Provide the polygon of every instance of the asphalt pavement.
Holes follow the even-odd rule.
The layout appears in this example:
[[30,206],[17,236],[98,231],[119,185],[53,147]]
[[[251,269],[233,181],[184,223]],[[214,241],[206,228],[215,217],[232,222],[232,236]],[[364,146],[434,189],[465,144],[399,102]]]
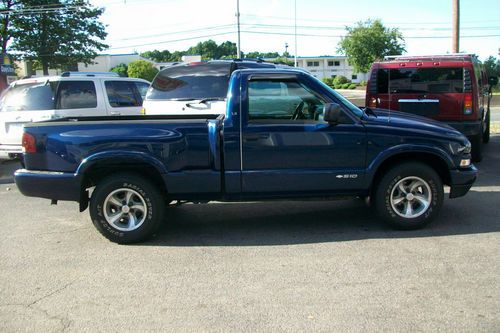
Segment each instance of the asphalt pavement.
[[9,174],[18,166],[15,161],[0,165],[0,203],[2,234],[0,241],[0,332],[30,331],[37,332],[85,331],[258,332],[286,332],[309,331],[334,332],[412,331],[475,332],[496,332],[500,331],[500,163],[500,136],[494,136],[486,148],[485,160],[478,165],[480,173],[477,183],[465,197],[445,200],[440,217],[425,229],[417,231],[394,231],[379,221],[361,200],[250,203],[194,205],[189,204],[169,209],[164,225],[154,239],[142,244],[122,246],[109,242],[94,229],[87,212],[79,213],[77,203],[62,202],[51,207],[48,200],[24,197],[18,191]]

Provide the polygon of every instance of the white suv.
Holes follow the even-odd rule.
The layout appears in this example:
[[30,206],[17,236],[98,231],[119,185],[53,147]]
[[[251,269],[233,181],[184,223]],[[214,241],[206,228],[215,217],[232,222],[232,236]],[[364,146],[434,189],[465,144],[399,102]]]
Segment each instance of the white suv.
[[114,73],[100,73],[66,72],[60,76],[23,79],[12,83],[2,94],[0,98],[0,159],[8,159],[22,152],[21,143],[23,127],[24,123],[41,121],[63,117],[140,115],[143,101],[150,84],[148,81],[140,79],[121,77]]

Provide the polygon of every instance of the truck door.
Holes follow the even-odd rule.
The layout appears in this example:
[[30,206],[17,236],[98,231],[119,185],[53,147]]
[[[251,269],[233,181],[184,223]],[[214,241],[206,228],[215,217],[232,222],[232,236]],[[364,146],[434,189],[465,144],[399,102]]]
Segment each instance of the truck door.
[[242,89],[246,89],[246,98],[242,103],[243,115],[242,120],[241,150],[242,188],[243,194],[260,193],[270,194],[284,192],[288,193],[325,192],[325,193],[344,190],[359,189],[364,177],[365,151],[365,133],[364,126],[354,122],[335,125],[331,125],[322,120],[323,107],[328,98],[321,96],[305,83],[293,77],[268,76],[264,78],[254,78],[242,83]]

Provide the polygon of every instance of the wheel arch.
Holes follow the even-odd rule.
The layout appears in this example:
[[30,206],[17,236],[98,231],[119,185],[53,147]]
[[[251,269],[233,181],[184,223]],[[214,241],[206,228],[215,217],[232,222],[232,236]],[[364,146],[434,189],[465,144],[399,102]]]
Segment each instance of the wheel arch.
[[417,151],[400,151],[381,158],[372,168],[370,183],[371,185],[370,193],[375,189],[383,174],[396,165],[408,162],[420,162],[429,166],[437,172],[444,184],[449,185],[451,181],[450,168],[452,162],[446,159],[440,154],[430,151],[421,150]]
[[147,154],[140,152],[101,152],[85,159],[80,165],[75,173],[81,178],[80,212],[84,210],[88,207],[89,195],[87,189],[96,185],[103,179],[111,175],[119,173],[126,173],[133,174],[148,179],[153,185],[157,186],[162,193],[166,195],[168,191],[164,176],[168,172],[164,164],[157,159]]

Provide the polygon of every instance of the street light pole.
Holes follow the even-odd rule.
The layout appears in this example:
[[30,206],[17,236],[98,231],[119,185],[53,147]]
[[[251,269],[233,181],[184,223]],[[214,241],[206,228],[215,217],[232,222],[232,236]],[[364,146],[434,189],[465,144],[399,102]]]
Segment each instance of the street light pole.
[[237,0],[237,11],[236,15],[237,19],[237,58],[240,59],[241,59],[240,39],[240,15],[239,4],[239,0]]
[[453,33],[452,40],[453,38],[452,45],[452,53],[459,53],[459,37],[460,33],[459,28],[460,17],[459,0],[451,0],[453,1],[452,10],[453,21],[452,25]]

